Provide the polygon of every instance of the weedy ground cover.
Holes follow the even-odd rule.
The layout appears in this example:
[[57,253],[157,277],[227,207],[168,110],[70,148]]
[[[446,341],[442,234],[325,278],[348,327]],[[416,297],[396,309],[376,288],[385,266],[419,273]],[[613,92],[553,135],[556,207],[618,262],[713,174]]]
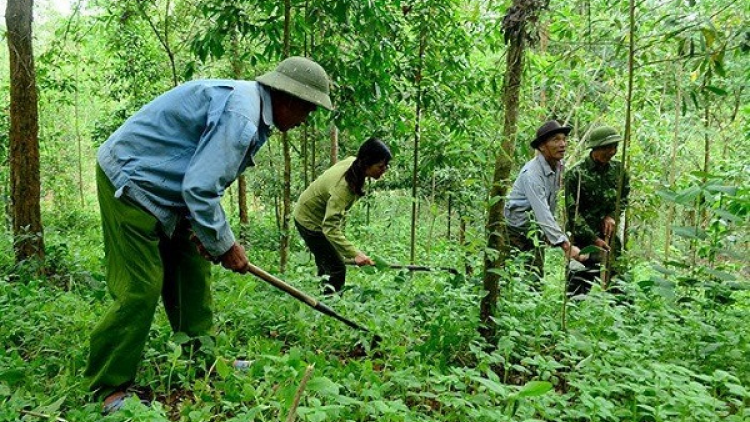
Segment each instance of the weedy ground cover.
[[[590,296],[567,301],[566,324],[562,325],[563,293],[560,255],[551,253],[546,287],[539,293],[528,290],[523,272],[511,266],[500,293],[497,318],[500,335],[496,344],[486,345],[477,333],[478,306],[482,293],[481,279],[475,275],[457,278],[447,273],[412,273],[394,270],[350,269],[346,293],[323,300],[327,305],[384,337],[376,349],[370,349],[371,337],[320,314],[255,278],[215,269],[216,335],[202,338],[199,351],[183,333],[172,333],[162,311],[158,311],[137,382],[154,401],[151,409],[130,401],[123,411],[103,419],[99,404],[91,402],[81,378],[86,359],[88,334],[108,304],[96,216],[55,220],[47,236],[58,270],[50,277],[32,277],[32,272],[4,261],[0,290],[0,421],[278,421],[286,418],[306,369],[314,367],[297,412],[299,421],[739,421],[750,420],[750,369],[747,319],[750,299],[744,292],[733,292],[734,303],[722,306],[699,296],[685,302],[638,285],[652,275],[647,264],[633,267],[626,301],[595,289]],[[357,209],[350,218],[349,233],[370,252],[404,263],[409,250],[405,241],[408,212],[392,212],[393,202],[371,212],[390,215],[387,221],[373,218],[368,226],[355,224],[366,217]],[[457,244],[421,230],[423,264],[465,268],[465,252]],[[273,222],[258,217],[251,227],[251,260],[274,273],[277,257],[272,248]],[[294,243],[291,268],[281,277],[298,287],[317,296],[318,284],[312,262],[300,243]],[[254,362],[245,373],[232,370],[229,363],[238,356]],[[10,250],[7,234],[1,247]]]

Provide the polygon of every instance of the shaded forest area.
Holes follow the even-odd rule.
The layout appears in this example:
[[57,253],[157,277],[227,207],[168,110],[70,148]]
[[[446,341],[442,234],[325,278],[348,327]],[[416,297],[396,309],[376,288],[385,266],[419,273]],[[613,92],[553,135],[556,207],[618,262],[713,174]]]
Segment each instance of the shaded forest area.
[[[375,348],[370,337],[316,312],[257,279],[214,268],[215,335],[194,351],[185,333],[172,333],[163,311],[158,310],[137,381],[154,402],[148,408],[134,400],[105,420],[172,421],[464,421],[744,421],[750,419],[749,243],[750,181],[750,3],[738,0],[681,1],[511,0],[318,1],[176,0],[74,1],[60,12],[55,2],[7,1],[2,33],[9,48],[0,49],[0,201],[4,207],[0,244],[0,421],[99,421],[101,409],[82,382],[90,332],[111,301],[107,292],[94,171],[97,148],[134,112],[164,91],[194,78],[254,79],[289,55],[311,56],[329,72],[334,112],[316,112],[306,124],[283,137],[275,133],[255,158],[257,162],[224,196],[223,205],[252,262],[302,290],[317,293],[314,262],[288,220],[292,205],[303,190],[335,160],[351,155],[371,135],[384,139],[395,153],[389,171],[349,213],[346,233],[381,263],[449,268],[457,271],[412,272],[383,265],[350,270],[351,289],[324,302],[384,338]],[[528,289],[529,275],[492,228],[502,223],[502,203],[521,166],[535,155],[530,143],[538,126],[552,117],[571,126],[565,166],[583,161],[588,153],[583,141],[592,128],[608,124],[625,136],[617,156],[632,176],[630,200],[617,227],[626,247],[625,300],[596,286],[590,295],[570,298],[564,294],[566,259],[558,249],[548,251],[543,289]],[[248,372],[233,372],[230,362],[240,356],[251,360]],[[19,12],[33,8],[33,20]]]

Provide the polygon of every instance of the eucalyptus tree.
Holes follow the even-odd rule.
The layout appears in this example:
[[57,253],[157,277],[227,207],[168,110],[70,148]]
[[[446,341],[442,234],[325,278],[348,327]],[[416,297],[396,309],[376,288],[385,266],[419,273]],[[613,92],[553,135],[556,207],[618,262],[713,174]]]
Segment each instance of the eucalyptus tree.
[[10,178],[15,259],[18,263],[28,259],[43,261],[45,254],[40,198],[41,188],[38,131],[38,105],[35,64],[32,42],[32,22],[33,0],[11,0],[7,2],[6,16],[7,38],[9,53],[10,75],[10,105],[9,148]]

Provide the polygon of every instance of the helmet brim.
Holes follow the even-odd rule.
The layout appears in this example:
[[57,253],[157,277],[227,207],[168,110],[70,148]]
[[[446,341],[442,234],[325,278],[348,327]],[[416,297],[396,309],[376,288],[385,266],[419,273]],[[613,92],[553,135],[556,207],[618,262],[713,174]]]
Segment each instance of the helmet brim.
[[308,102],[325,108],[329,110],[333,110],[333,106],[329,96],[323,93],[297,81],[283,74],[273,70],[262,75],[256,78],[256,81],[268,87],[284,92]]
[[618,142],[622,141],[622,137],[618,134],[614,134],[607,137],[603,140],[599,142],[595,145],[590,144],[589,147],[591,149],[607,146],[613,144],[620,143]]

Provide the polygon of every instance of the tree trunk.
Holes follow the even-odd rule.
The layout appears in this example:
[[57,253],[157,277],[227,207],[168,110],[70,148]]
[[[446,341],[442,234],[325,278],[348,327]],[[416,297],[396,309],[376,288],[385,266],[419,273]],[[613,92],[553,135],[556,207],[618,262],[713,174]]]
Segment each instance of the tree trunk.
[[422,109],[422,86],[421,82],[426,44],[426,30],[422,29],[420,33],[420,38],[418,64],[415,83],[417,89],[416,102],[414,136],[413,161],[412,188],[412,203],[411,218],[410,241],[410,263],[415,265],[416,253],[416,237],[418,190],[418,179],[417,175],[418,167],[418,154],[420,139],[420,124]]
[[40,195],[41,189],[38,132],[38,102],[32,43],[32,22],[33,0],[8,0],[6,14],[7,39],[9,50],[10,78],[10,107],[9,156],[12,211],[12,222],[16,263],[32,258],[42,261],[44,257],[44,247],[43,228],[41,218]]
[[[676,177],[676,167],[674,163],[676,163],[677,151],[680,144],[680,119],[682,98],[681,85],[680,87],[681,79],[680,64],[676,66],[675,88],[676,92],[675,105],[674,135],[671,150],[670,159],[668,164],[669,172],[668,178],[669,182],[669,189],[674,189],[674,185]],[[669,204],[665,228],[664,260],[669,261],[670,255],[672,232],[672,227],[674,219],[675,209],[675,205],[671,200]]]
[[447,201],[447,233],[446,237],[450,242],[451,234],[451,225],[452,209],[453,197],[451,193],[449,191]]
[[[506,55],[506,68],[504,82],[503,102],[505,111],[502,146],[496,157],[492,186],[490,190],[490,205],[486,224],[488,252],[485,253],[485,267],[483,284],[486,294],[481,300],[480,309],[480,334],[491,344],[495,342],[497,327],[492,320],[497,306],[498,288],[500,276],[499,272],[509,255],[509,246],[503,212],[509,177],[513,162],[512,158],[515,150],[519,98],[522,78],[525,48],[525,37],[526,19],[522,18],[511,27],[505,29],[508,48]],[[509,16],[517,6],[515,1],[513,6],[508,12]]]
[[330,139],[331,143],[330,154],[330,165],[332,166],[338,162],[339,138],[339,131],[335,124],[332,124],[330,128]]
[[[247,185],[245,175],[241,174],[238,178],[237,183],[238,212],[240,221],[240,239],[244,239],[245,226],[249,224],[249,220],[247,206]],[[239,31],[235,30],[232,35],[231,42],[233,53],[231,56],[231,63],[233,75],[235,79],[242,79],[244,71],[244,61],[240,59]]]
[[[283,196],[280,243],[280,266],[279,271],[284,274],[288,260],[290,239],[289,224],[291,209],[291,148],[289,139],[285,131],[282,135],[282,140],[284,167],[283,182]],[[283,54],[284,58],[289,57],[290,51],[290,34],[291,12],[291,0],[284,0],[284,41]]]
[[74,114],[74,131],[77,145],[78,165],[77,171],[78,175],[78,181],[79,195],[81,207],[85,206],[83,171],[83,152],[82,139],[80,131],[79,95],[78,61],[73,64],[74,68],[75,85],[73,106]]
[[[632,105],[634,73],[635,47],[636,32],[635,11],[635,0],[629,0],[629,40],[628,63],[628,82],[626,96],[625,127],[624,134],[622,142],[621,161],[623,169],[619,176],[615,207],[615,223],[614,234],[608,240],[610,247],[613,240],[619,231],[620,224],[626,227],[626,221],[621,221],[621,201],[624,184],[625,174],[628,170],[629,165],[628,160],[628,148],[630,144],[632,128]],[[610,269],[614,258],[614,254],[608,253],[602,268],[601,278],[603,287],[606,288],[609,284],[611,273]],[[627,229],[624,229],[622,239],[622,247],[624,251],[627,244]]]

